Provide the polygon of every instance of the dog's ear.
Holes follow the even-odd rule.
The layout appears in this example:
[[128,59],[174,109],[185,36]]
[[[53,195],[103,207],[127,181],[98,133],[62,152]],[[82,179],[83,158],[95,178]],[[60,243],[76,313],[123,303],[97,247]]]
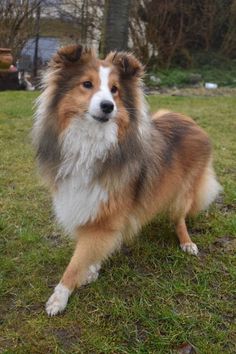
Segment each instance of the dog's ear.
[[110,52],[106,58],[106,59],[118,68],[122,76],[127,79],[132,77],[137,78],[141,78],[144,74],[144,68],[142,64],[140,62],[133,54],[125,52]]
[[53,64],[57,66],[68,66],[77,63],[83,59],[83,60],[88,59],[88,57],[93,55],[92,50],[85,48],[84,48],[80,45],[71,45],[64,47],[60,48],[56,54],[53,58]]
[[59,49],[57,53],[57,59],[58,59],[63,62],[68,63],[74,63],[78,61],[81,57],[83,49],[84,48],[80,45],[71,45]]

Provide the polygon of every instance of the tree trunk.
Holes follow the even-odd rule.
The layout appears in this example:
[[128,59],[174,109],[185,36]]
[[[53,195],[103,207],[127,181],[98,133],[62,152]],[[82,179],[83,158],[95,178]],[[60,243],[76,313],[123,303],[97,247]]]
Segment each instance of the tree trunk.
[[36,23],[35,27],[36,31],[35,32],[35,47],[34,51],[33,68],[33,75],[35,79],[37,77],[38,69],[38,49],[39,41],[40,27],[40,23],[41,9],[40,4],[39,4],[36,9]]
[[105,55],[113,50],[126,50],[128,42],[128,24],[129,18],[130,0],[106,0],[105,7],[104,29],[103,33],[102,54]]

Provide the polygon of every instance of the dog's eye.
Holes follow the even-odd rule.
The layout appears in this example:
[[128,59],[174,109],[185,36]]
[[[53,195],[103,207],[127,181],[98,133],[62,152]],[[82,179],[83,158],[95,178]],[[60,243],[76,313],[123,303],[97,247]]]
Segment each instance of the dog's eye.
[[118,89],[114,84],[111,89],[111,93],[114,94],[118,91]]
[[83,86],[88,89],[90,89],[94,86],[93,85],[91,81],[85,81],[84,83],[83,81]]

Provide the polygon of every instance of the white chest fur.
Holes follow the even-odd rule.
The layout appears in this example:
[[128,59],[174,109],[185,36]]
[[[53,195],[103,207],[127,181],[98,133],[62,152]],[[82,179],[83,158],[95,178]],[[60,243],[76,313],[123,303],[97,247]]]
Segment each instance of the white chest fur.
[[57,175],[58,185],[58,189],[54,196],[54,208],[56,216],[60,224],[64,227],[67,232],[72,233],[75,228],[95,219],[98,213],[100,205],[108,200],[108,193],[98,182],[94,181],[94,173],[96,170],[97,163],[101,163],[106,157],[108,152],[117,142],[117,126],[114,121],[110,121],[105,124],[101,124],[89,116],[85,116],[84,119],[76,118],[72,121],[70,125],[61,138],[62,140],[62,151],[63,161]]
[[79,176],[70,176],[65,179],[60,185],[57,193],[54,198],[54,207],[57,218],[59,222],[65,229],[68,233],[72,233],[76,227],[84,224],[90,220],[91,221],[95,219],[99,210],[99,208],[102,202],[106,202],[108,199],[108,194],[98,183],[92,184],[86,184],[81,180]]

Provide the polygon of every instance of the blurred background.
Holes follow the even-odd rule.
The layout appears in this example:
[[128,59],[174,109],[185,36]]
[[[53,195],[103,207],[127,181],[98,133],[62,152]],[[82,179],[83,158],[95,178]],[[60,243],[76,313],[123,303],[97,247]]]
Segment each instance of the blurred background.
[[[1,59],[1,49],[10,49],[12,58],[10,71],[17,71],[17,76],[22,88],[27,87],[27,81],[36,84],[39,71],[44,69],[53,53],[61,46],[71,43],[78,43],[95,47],[103,57],[110,50],[132,50],[146,66],[147,72],[146,81],[150,87],[157,87],[179,85],[197,85],[203,82],[212,81],[222,86],[236,86],[236,0],[230,0],[96,0],[0,0],[0,61]],[[1,72],[0,77],[0,89],[8,88],[10,79]],[[16,73],[8,75],[16,78]]]

